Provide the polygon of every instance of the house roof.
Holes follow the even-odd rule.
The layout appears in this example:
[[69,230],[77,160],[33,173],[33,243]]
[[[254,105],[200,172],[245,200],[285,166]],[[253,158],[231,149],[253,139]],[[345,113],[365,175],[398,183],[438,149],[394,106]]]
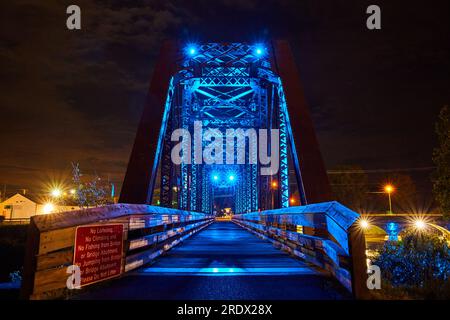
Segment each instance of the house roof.
[[[25,195],[18,193],[16,193],[16,194],[8,198],[0,204],[7,203],[7,202],[11,202],[11,200],[19,201],[19,199],[24,200],[30,201],[35,203],[37,204],[41,202],[39,201],[33,197],[28,195],[25,196]],[[15,200],[16,199],[18,200]]]

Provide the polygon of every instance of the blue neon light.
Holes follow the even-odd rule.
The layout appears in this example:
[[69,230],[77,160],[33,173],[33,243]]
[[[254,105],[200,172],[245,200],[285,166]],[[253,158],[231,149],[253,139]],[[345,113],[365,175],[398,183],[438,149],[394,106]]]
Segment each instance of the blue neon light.
[[195,45],[191,44],[186,47],[186,53],[190,56],[195,56],[193,55],[197,54],[197,47]]
[[212,173],[211,177],[214,182],[218,182],[220,179],[220,177],[218,173],[214,172],[215,173]]
[[255,50],[255,54],[258,56],[262,56],[264,54],[265,50],[265,48],[261,46],[257,46]]

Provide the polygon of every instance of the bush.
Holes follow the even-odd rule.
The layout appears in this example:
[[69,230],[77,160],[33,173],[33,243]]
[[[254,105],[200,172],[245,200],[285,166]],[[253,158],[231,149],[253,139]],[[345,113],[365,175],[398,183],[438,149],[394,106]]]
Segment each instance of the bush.
[[438,299],[450,298],[450,254],[449,247],[446,241],[435,235],[422,232],[419,233],[410,231],[405,234],[400,242],[387,242],[382,249],[377,257],[372,263],[380,267],[384,283],[389,284],[387,290],[391,289],[391,292],[403,292],[413,298]]
[[10,282],[16,283],[19,282],[19,284],[22,280],[22,276],[21,271],[14,271],[9,274],[10,280]]
[[24,260],[26,239],[28,226],[26,225],[0,225],[0,282],[6,282],[10,281],[10,274],[18,270],[22,269]]

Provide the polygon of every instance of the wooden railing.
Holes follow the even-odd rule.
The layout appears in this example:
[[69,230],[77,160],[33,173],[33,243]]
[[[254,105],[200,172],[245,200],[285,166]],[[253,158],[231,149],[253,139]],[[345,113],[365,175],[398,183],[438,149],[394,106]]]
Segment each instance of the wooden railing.
[[29,218],[15,219],[4,219],[2,220],[0,216],[0,224],[7,225],[22,225],[29,224],[30,220]]
[[146,264],[185,239],[213,222],[213,217],[198,213],[146,205],[116,204],[108,206],[77,211],[36,216],[32,217],[30,223],[24,269],[24,275],[21,294],[24,299],[50,299],[61,298],[79,290],[71,290],[67,289],[68,267],[74,264],[74,257],[77,228],[91,226],[121,225],[122,234],[121,238],[122,242],[120,272],[117,276]]
[[334,277],[357,298],[363,299],[367,297],[367,275],[364,234],[361,229],[357,227],[358,214],[336,202],[323,203],[275,210],[270,210],[233,216],[233,221],[248,230],[265,239],[269,240],[282,249],[327,271]]

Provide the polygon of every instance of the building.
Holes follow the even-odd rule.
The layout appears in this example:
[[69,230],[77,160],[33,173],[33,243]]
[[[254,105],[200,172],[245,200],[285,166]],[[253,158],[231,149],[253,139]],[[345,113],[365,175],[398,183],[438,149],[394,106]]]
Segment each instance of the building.
[[55,205],[51,203],[41,203],[37,200],[33,200],[29,198],[24,195],[18,193],[13,196],[0,203],[0,217],[6,220],[18,220],[29,219],[31,216],[56,212],[71,211],[80,209],[76,206],[63,206]]

